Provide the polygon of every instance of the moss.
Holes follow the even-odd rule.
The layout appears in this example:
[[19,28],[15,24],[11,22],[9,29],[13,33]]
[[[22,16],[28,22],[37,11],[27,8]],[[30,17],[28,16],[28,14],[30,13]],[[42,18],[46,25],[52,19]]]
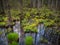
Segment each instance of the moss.
[[10,45],[18,45],[18,43],[14,41],[11,41],[13,42],[8,44]]
[[17,41],[18,39],[18,34],[16,33],[9,33],[7,36],[9,41]]
[[33,43],[33,38],[31,36],[27,36],[25,39],[25,45],[32,45]]
[[0,36],[3,32],[0,31]]
[[8,23],[5,22],[0,22],[0,26],[4,26]]
[[48,40],[43,37],[41,37],[40,42],[43,43],[48,43]]

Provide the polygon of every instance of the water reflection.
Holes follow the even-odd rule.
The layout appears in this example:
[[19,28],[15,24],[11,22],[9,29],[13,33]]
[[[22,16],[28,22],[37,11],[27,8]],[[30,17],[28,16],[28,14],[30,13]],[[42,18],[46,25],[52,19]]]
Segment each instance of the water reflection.
[[39,45],[41,37],[44,35],[44,29],[45,31],[44,24],[39,24],[38,27],[38,31],[36,41],[36,45]]
[[0,45],[8,45],[7,39],[5,33],[5,28],[0,28]]
[[17,32],[20,38],[20,21],[16,21],[14,27],[13,25],[13,30],[16,34]]
[[[44,24],[39,24],[37,30],[39,31],[36,33],[25,33],[25,37],[28,36],[32,36],[33,38],[33,44],[36,45],[42,45],[40,42],[41,36],[42,38],[44,34],[45,36],[44,32],[45,34],[45,29]],[[16,23],[14,27],[13,25],[13,30],[14,32],[19,34],[19,39],[20,37],[20,21],[16,21]],[[46,37],[48,37],[48,34],[46,34]],[[49,32],[50,32],[50,31],[49,30]],[[47,31],[47,33],[48,33],[48,32]],[[23,44],[22,43],[22,45],[23,45]]]

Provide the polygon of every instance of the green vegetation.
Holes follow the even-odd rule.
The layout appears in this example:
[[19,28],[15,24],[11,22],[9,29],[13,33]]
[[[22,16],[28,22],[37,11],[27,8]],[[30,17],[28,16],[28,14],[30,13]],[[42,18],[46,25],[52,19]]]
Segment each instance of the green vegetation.
[[17,41],[18,39],[18,34],[14,33],[9,33],[7,36],[9,41]]
[[41,37],[40,42],[43,43],[48,43],[48,40],[43,37]]
[[11,41],[13,42],[8,45],[18,45],[18,43],[14,41]]
[[2,33],[4,32],[0,32],[0,36]]
[[18,45],[18,41],[17,43],[18,38],[19,38],[17,33],[9,33],[7,36],[9,43],[9,45]]
[[25,39],[25,45],[32,45],[33,43],[33,38],[31,36],[27,36]]

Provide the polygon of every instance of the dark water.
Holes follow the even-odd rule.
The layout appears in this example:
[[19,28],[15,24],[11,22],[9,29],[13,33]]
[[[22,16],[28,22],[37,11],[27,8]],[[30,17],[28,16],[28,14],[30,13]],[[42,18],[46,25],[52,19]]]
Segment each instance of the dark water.
[[20,38],[20,21],[16,21],[16,22],[15,26],[13,26],[13,30],[16,34],[17,32]]
[[1,31],[0,38],[0,45],[8,45],[7,39],[5,33],[5,28],[0,28],[0,33]]
[[[40,26],[39,24],[37,29],[38,31],[37,35],[36,33],[25,33],[25,37],[28,36],[32,36],[33,38],[33,44],[35,45],[39,45],[40,41],[40,38],[44,35],[44,31],[45,29],[44,24],[40,24]],[[15,26],[13,26],[13,28],[14,32],[19,34],[20,37],[20,22],[18,22],[20,21],[16,22]],[[23,45],[23,44],[22,43],[22,45]]]
[[[38,31],[37,35],[36,33],[27,33],[23,34],[26,36],[24,37],[28,36],[32,36],[33,38],[33,45],[48,45],[46,44],[41,44],[40,42],[41,36],[42,38],[45,32],[45,29],[44,24],[39,24],[37,29]],[[20,22],[18,20],[15,25],[14,27],[13,25],[13,29],[15,33],[18,33],[20,39]],[[24,40],[23,42],[19,41],[20,44],[21,42],[21,45],[24,45]],[[49,38],[47,34],[46,33],[46,37],[48,37]],[[48,34],[50,32],[49,30]]]
[[[53,42],[54,40],[57,41],[55,39],[57,38],[54,34],[53,38],[51,38],[50,33],[53,31],[50,29],[46,29],[48,30],[45,35],[45,30],[46,32],[44,24],[39,24],[37,30],[39,31],[36,33],[27,33],[23,34],[25,35],[24,39],[26,36],[32,36],[33,38],[33,45],[52,45],[50,41],[52,40]],[[2,34],[0,34],[0,45],[8,45],[8,43],[5,33],[5,28],[0,28],[0,32],[2,32]],[[17,32],[19,36],[19,42],[21,45],[25,45],[24,41],[20,40],[20,21],[16,21],[16,22],[15,26],[13,26],[13,30],[16,34]],[[48,44],[40,43],[40,39],[44,36],[48,39]],[[52,34],[51,33],[51,35],[52,35]]]
[[[33,38],[33,45],[46,45],[48,44],[44,44],[40,43],[40,40],[43,35],[44,35],[45,31],[45,29],[44,24],[39,24],[37,30],[39,31],[36,33],[27,33],[23,34],[26,36],[24,37],[28,36],[32,36]],[[17,21],[15,25],[14,27],[13,25],[13,31],[19,35],[19,42],[21,45],[25,45],[24,41],[20,40],[20,21]],[[2,29],[0,29],[0,30],[2,33],[0,36],[0,45],[8,45],[7,39],[5,34],[5,30],[4,32],[5,28]],[[48,36],[49,35],[45,36],[48,37]],[[48,34],[50,31],[47,33]]]

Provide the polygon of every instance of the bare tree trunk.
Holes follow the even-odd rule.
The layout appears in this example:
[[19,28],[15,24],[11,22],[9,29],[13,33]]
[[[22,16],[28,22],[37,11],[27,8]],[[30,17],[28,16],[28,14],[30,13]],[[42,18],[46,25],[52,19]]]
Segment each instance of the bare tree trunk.
[[30,5],[31,8],[35,6],[35,2],[33,3],[34,0],[31,0]]
[[3,3],[3,7],[5,13],[5,2],[6,1],[2,0]]
[[59,35],[57,35],[57,45],[60,45],[58,43]]
[[3,0],[0,1],[1,5],[0,3],[1,7],[1,14],[4,14],[5,13],[4,8],[4,4]]
[[36,6],[35,3],[36,5],[36,0],[33,0],[33,8],[37,7]]
[[24,45],[24,31],[22,25],[22,15],[20,18],[20,38],[19,43],[22,45]]
[[[2,12],[1,13],[5,15],[5,1],[3,0],[1,0],[0,4],[1,3]],[[8,45],[8,40],[6,38],[5,31],[3,31],[4,33],[5,38],[4,36],[5,40],[4,38],[5,41],[5,44]]]
[[48,6],[50,9],[51,5],[50,4],[51,0],[48,0]]
[[24,1],[20,0],[20,12],[21,10],[20,19],[20,34],[21,32],[19,40],[20,45],[24,45],[24,32],[22,24],[23,16],[23,2]]
[[51,1],[51,9],[52,7],[52,0]]
[[50,1],[52,2],[51,5],[52,10],[54,5],[54,0]]
[[12,29],[10,30],[13,31],[12,22],[11,14],[10,9],[10,5],[8,0],[7,1],[7,9],[8,21],[8,28]]
[[44,0],[42,0],[42,8],[44,5]]
[[40,6],[40,0],[37,0],[38,4],[37,2],[37,7],[39,10]]
[[56,0],[56,9],[57,11],[58,0]]

